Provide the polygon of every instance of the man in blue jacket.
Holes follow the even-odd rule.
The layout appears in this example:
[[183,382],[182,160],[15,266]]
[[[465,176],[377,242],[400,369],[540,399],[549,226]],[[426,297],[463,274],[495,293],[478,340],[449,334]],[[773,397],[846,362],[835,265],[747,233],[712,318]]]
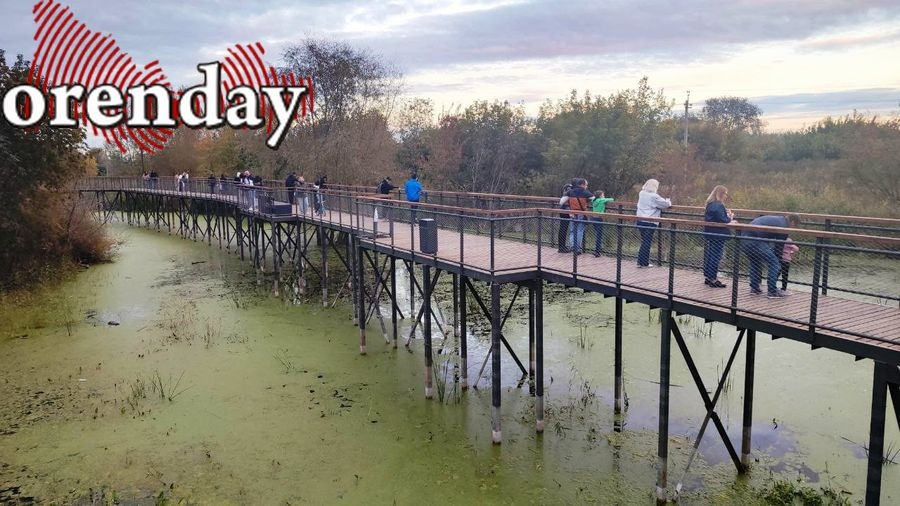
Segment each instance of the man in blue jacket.
[[416,223],[416,212],[421,196],[424,192],[424,190],[421,184],[418,180],[417,174],[413,173],[410,177],[404,184],[404,190],[407,201],[411,203],[411,217],[412,223]]
[[[742,241],[744,245],[744,250],[748,257],[749,265],[749,280],[752,294],[762,294],[760,286],[762,266],[765,262],[768,268],[767,284],[768,292],[767,298],[777,299],[785,297],[786,293],[777,288],[777,283],[780,272],[780,262],[784,241],[788,238],[787,234],[770,231],[744,231]],[[767,227],[796,228],[800,222],[799,216],[795,214],[790,214],[785,216],[773,215],[767,215],[761,216],[751,221],[750,225]]]

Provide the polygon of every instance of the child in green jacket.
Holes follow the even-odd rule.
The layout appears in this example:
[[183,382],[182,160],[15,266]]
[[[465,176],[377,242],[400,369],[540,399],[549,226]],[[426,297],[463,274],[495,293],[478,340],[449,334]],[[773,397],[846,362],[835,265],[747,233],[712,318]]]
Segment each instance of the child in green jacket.
[[[615,200],[612,198],[606,198],[604,191],[596,191],[591,203],[593,212],[598,213],[604,213],[606,208],[606,204]],[[593,217],[594,224],[595,236],[595,247],[594,256],[599,257],[602,250],[603,220],[599,217]]]

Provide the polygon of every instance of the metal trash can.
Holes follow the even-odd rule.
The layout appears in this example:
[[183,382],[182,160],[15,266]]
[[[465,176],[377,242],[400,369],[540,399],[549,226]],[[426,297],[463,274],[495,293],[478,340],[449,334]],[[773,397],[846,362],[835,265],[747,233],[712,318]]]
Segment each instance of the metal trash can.
[[437,254],[437,232],[436,223],[434,219],[423,218],[418,220],[419,228],[419,246],[420,252],[427,254]]

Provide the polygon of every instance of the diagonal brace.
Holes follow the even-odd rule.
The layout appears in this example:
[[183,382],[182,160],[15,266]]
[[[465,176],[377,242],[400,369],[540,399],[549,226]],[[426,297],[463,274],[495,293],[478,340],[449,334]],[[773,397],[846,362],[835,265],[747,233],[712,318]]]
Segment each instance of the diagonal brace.
[[[707,417],[711,418],[724,443],[729,454],[739,473],[744,470],[736,451],[729,437],[719,416],[715,411],[715,402],[711,400],[708,392],[701,377],[690,353],[686,345],[683,337],[674,319],[670,319],[670,326],[674,336],[705,405],[707,412]],[[728,368],[730,368],[744,334],[742,331],[729,359]],[[720,393],[722,386],[727,374],[724,373],[716,393]]]

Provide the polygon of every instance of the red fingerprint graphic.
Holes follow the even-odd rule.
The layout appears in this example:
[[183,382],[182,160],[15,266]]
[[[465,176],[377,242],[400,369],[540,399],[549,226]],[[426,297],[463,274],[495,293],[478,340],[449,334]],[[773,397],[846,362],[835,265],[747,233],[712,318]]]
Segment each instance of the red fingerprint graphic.
[[[68,6],[64,7],[55,0],[39,0],[33,8],[37,46],[28,75],[28,83],[40,88],[46,93],[48,89],[56,86],[80,84],[88,91],[101,85],[112,85],[124,94],[129,87],[161,85],[170,91],[172,115],[177,119],[179,93],[172,92],[171,84],[156,59],[142,66],[136,64],[132,57],[121,49],[111,34],[103,35],[90,29],[76,18]],[[307,86],[308,92],[302,99],[295,119],[300,120],[312,106],[312,79],[298,78],[292,74],[281,75],[263,62],[264,48],[259,42],[245,45],[237,44],[227,49],[227,54],[220,62],[222,72],[221,95],[217,111],[222,117],[227,106],[227,92],[239,86],[248,86],[258,93],[263,86]],[[89,121],[83,100],[72,103],[72,117],[85,126],[89,125],[95,135],[102,135],[108,143],[114,144],[123,152],[127,152],[129,143],[148,154],[162,150],[175,131],[171,128],[151,127],[131,127],[124,123],[109,127],[98,127]],[[264,121],[268,132],[272,132],[276,119],[273,110],[260,98],[258,114]],[[203,103],[199,100],[190,105],[196,115],[202,113]],[[129,113],[129,103],[122,107],[107,113]],[[155,114],[152,101],[148,101],[149,115]],[[48,104],[51,114],[54,107],[52,100]]]

